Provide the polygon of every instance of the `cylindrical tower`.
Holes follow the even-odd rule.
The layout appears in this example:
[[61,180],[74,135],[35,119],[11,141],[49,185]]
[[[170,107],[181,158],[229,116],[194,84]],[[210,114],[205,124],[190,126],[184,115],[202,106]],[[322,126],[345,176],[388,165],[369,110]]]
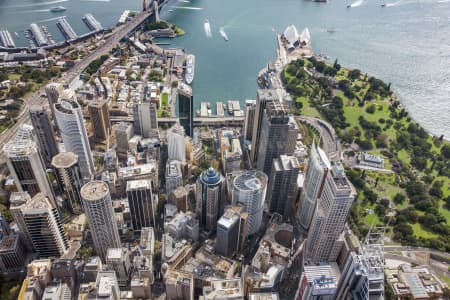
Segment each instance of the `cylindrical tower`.
[[82,213],[81,204],[81,200],[80,191],[82,184],[82,178],[80,170],[78,163],[78,157],[75,153],[71,152],[62,152],[53,157],[52,162],[52,166],[56,169],[57,180],[61,190],[63,191],[68,202],[68,206],[72,213],[77,214]]
[[243,171],[233,179],[233,184],[232,201],[234,205],[241,205],[248,214],[248,234],[251,235],[256,233],[260,229],[262,221],[264,205],[264,201],[266,194],[268,178],[266,174],[260,171]]
[[88,219],[88,221],[94,244],[94,247],[97,253],[101,258],[103,262],[106,262],[107,248],[120,248],[121,246],[117,225],[115,221],[111,198],[107,184],[102,181],[90,181],[81,188],[81,195],[83,202],[83,206]]
[[224,179],[222,175],[211,167],[202,173],[197,182],[196,187],[197,214],[200,219],[200,225],[209,232],[216,231],[217,221],[223,212],[224,190],[224,184],[223,186]]

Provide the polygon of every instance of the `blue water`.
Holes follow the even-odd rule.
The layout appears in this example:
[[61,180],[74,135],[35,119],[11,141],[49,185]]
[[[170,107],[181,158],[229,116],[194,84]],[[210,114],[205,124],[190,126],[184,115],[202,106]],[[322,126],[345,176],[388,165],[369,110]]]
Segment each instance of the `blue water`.
[[[162,16],[186,30],[186,36],[169,41],[172,47],[181,47],[196,55],[196,74],[193,86],[196,107],[203,101],[213,102],[234,99],[243,100],[254,98],[256,94],[256,74],[268,61],[276,56],[276,34],[292,23],[300,30],[307,26],[311,30],[314,52],[327,54],[332,62],[336,57],[343,66],[359,68],[390,83],[414,119],[435,134],[443,134],[450,138],[450,3],[437,0],[403,1],[391,1],[392,6],[381,8],[381,0],[362,1],[360,5],[349,9],[343,0],[333,0],[326,4],[299,0],[185,0],[171,2],[163,11]],[[53,18],[65,14],[77,33],[83,33],[89,31],[80,18],[89,11],[106,27],[114,25],[124,9],[138,10],[142,7],[140,0],[112,0],[108,2],[72,0],[53,4],[36,0],[0,0],[0,28],[7,28],[12,32],[27,29],[30,23]],[[57,39],[62,39],[53,21],[44,22]],[[206,37],[203,24],[206,17],[211,22],[212,38]],[[48,11],[51,6],[62,5],[68,8],[66,12],[55,14]],[[230,40],[226,43],[218,32],[223,25]],[[335,29],[335,34],[326,32],[327,27]]]

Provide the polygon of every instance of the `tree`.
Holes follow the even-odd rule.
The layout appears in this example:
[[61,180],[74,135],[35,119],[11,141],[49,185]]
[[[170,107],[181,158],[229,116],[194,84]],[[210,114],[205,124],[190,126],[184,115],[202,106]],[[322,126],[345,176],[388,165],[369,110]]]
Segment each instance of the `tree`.
[[441,187],[442,189],[443,183],[443,181],[437,180],[434,182],[433,182],[432,186],[429,191],[429,194],[438,198],[442,198],[443,197],[443,193]]
[[376,106],[373,104],[369,105],[368,108],[367,106],[365,111],[368,113],[373,114],[374,114],[376,110]]
[[445,144],[441,149],[441,154],[444,158],[449,159],[450,159],[450,144]]
[[399,205],[403,203],[406,198],[406,196],[404,194],[398,193],[394,196],[393,200],[395,204],[399,204]]

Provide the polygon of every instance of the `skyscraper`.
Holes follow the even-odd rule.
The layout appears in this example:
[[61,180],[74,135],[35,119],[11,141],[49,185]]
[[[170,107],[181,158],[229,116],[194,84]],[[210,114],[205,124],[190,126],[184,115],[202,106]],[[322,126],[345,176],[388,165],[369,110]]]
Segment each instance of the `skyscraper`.
[[273,160],[273,167],[268,181],[267,200],[269,211],[272,213],[276,212],[286,217],[288,217],[295,214],[295,209],[294,205],[298,190],[297,189],[297,181],[299,174],[299,164],[297,160],[294,156],[281,155],[280,157]]
[[113,131],[115,136],[116,142],[116,148],[118,153],[121,154],[126,154],[129,148],[129,146],[128,142],[131,138],[133,134],[133,125],[128,123],[122,122],[118,123],[113,126]]
[[98,140],[104,140],[108,137],[110,129],[111,129],[109,116],[108,103],[103,100],[99,100],[89,103],[88,108],[89,114],[93,128],[94,138]]
[[168,148],[168,160],[176,160],[180,161],[184,164],[186,160],[186,148],[185,143],[184,128],[178,124],[173,125],[167,132]]
[[224,213],[218,221],[217,226],[216,253],[216,254],[228,257],[231,257],[239,251],[240,233],[240,226],[241,220],[240,215],[237,211],[232,208],[227,208]]
[[256,164],[259,150],[261,129],[263,116],[267,103],[279,102],[279,98],[275,90],[259,89],[257,92],[256,102],[256,106],[254,114],[252,134],[252,141],[251,148],[250,159],[255,166]]
[[245,212],[248,213],[248,234],[251,235],[257,233],[261,226],[264,206],[264,201],[266,196],[267,184],[267,175],[260,171],[242,171],[233,179],[232,194],[232,201],[233,205],[238,205],[243,207]]
[[51,111],[52,118],[55,123],[56,118],[55,115],[55,108],[54,106],[58,101],[64,90],[63,85],[58,83],[49,83],[45,88],[46,93]]
[[126,192],[129,204],[131,217],[133,228],[135,232],[140,232],[143,227],[153,227],[155,218],[155,205],[153,196],[152,191],[152,182],[149,178],[144,180],[136,180],[128,181],[127,184]]
[[53,191],[46,172],[46,168],[36,143],[27,136],[22,136],[18,133],[14,139],[7,143],[4,147],[4,151],[7,157],[7,163],[10,173],[13,178],[18,191],[27,191],[32,197],[38,193],[41,192],[50,198],[53,204],[54,196]]
[[223,209],[224,193],[224,179],[222,175],[211,167],[201,174],[196,184],[196,206],[197,214],[200,219],[200,226],[204,228],[207,231],[211,232],[216,230],[217,221],[220,216]]
[[194,107],[192,90],[191,87],[183,83],[179,83],[178,90],[178,108],[180,124],[184,128],[186,135],[191,136],[192,138],[193,132],[193,113]]
[[134,130],[135,134],[140,135],[145,138],[149,138],[151,134],[152,129],[158,128],[157,119],[157,108],[155,103],[148,101],[143,101],[134,104],[133,108]]
[[337,251],[335,251],[336,242],[343,230],[352,204],[357,194],[354,188],[345,176],[343,167],[340,163],[336,163],[329,173],[327,173],[323,187],[323,191],[317,201],[316,209],[308,232],[308,236],[306,244],[305,260],[317,263],[327,261],[335,261],[338,255]]
[[310,156],[308,160],[303,188],[300,197],[299,209],[298,211],[300,224],[306,231],[309,227],[316,207],[317,200],[321,195],[326,176],[331,167],[331,165],[324,151],[312,144]]
[[63,230],[61,221],[57,210],[43,193],[38,193],[30,200],[20,206],[21,215],[26,232],[32,242],[33,247],[37,252],[41,258],[58,257],[64,254],[68,249],[68,244]]
[[121,246],[118,229],[112,205],[112,201],[107,184],[101,181],[90,181],[81,188],[81,198],[82,196],[84,210],[86,214],[96,253],[100,256],[103,262],[106,262],[107,250],[109,248],[120,248]]
[[53,157],[52,164],[56,171],[56,175],[58,183],[61,189],[65,196],[69,210],[74,214],[78,214],[82,213],[80,190],[82,186],[83,182],[81,175],[80,169],[78,163],[78,159],[77,155],[72,152],[62,152]]
[[32,105],[29,111],[31,121],[36,135],[40,150],[47,167],[51,167],[51,160],[58,152],[57,144],[55,138],[55,133],[49,117],[47,113],[42,106]]
[[278,102],[272,102],[267,104],[262,119],[261,132],[259,138],[258,152],[256,164],[257,169],[267,174],[270,174],[273,164],[273,160],[283,154],[292,154],[295,150],[298,128],[294,121],[290,118],[289,113],[285,106]]
[[59,103],[55,104],[55,112],[59,130],[63,141],[65,150],[69,152],[74,152],[78,157],[78,161],[83,179],[86,180],[90,179],[95,170],[93,159],[84,123],[83,116],[80,106],[76,101],[72,100],[61,99]]
[[245,110],[245,118],[244,123],[243,134],[244,140],[248,140],[250,141],[252,140],[253,128],[255,118],[256,106],[256,100],[246,100],[245,105],[246,103]]
[[13,218],[19,229],[19,235],[22,241],[25,245],[28,250],[33,250],[33,244],[28,234],[25,222],[22,213],[21,206],[28,202],[32,200],[28,192],[12,192],[9,199],[10,205],[9,210]]
[[169,160],[167,161],[165,177],[166,183],[166,195],[169,196],[173,190],[182,185],[182,178],[181,163],[178,161],[173,160]]

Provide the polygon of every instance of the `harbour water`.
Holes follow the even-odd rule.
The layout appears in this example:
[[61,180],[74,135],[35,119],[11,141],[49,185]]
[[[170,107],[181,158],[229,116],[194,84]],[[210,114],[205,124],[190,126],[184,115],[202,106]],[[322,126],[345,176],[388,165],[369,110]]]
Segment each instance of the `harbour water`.
[[[256,75],[265,64],[276,56],[276,34],[291,24],[295,24],[299,30],[307,26],[311,32],[314,51],[328,55],[333,62],[336,57],[343,66],[359,68],[390,83],[414,119],[435,134],[442,134],[450,138],[450,37],[450,2],[435,0],[388,0],[386,7],[381,7],[382,0],[357,0],[347,3],[341,0],[333,0],[325,4],[299,0],[245,0],[180,0],[171,2],[165,8],[161,16],[185,29],[187,35],[170,41],[170,47],[181,47],[196,55],[196,67],[193,91],[197,110],[202,102],[210,102],[214,109],[217,101],[226,102],[231,99],[239,99],[242,105],[246,99],[254,98],[256,94]],[[1,0],[0,5],[0,29],[7,29],[12,33],[16,31],[20,34],[32,22],[47,25],[57,41],[62,39],[53,19],[64,14],[78,35],[89,31],[80,18],[86,13],[92,13],[105,27],[114,26],[124,9],[138,10],[142,7],[141,0],[53,0],[49,1],[29,0]],[[68,11],[56,14],[49,11],[51,6],[64,5]],[[205,18],[210,21],[211,37],[206,36],[204,26]],[[221,26],[230,40],[226,43],[219,32]],[[14,35],[17,44],[23,43]],[[351,8],[346,8],[349,3],[353,3]]]

